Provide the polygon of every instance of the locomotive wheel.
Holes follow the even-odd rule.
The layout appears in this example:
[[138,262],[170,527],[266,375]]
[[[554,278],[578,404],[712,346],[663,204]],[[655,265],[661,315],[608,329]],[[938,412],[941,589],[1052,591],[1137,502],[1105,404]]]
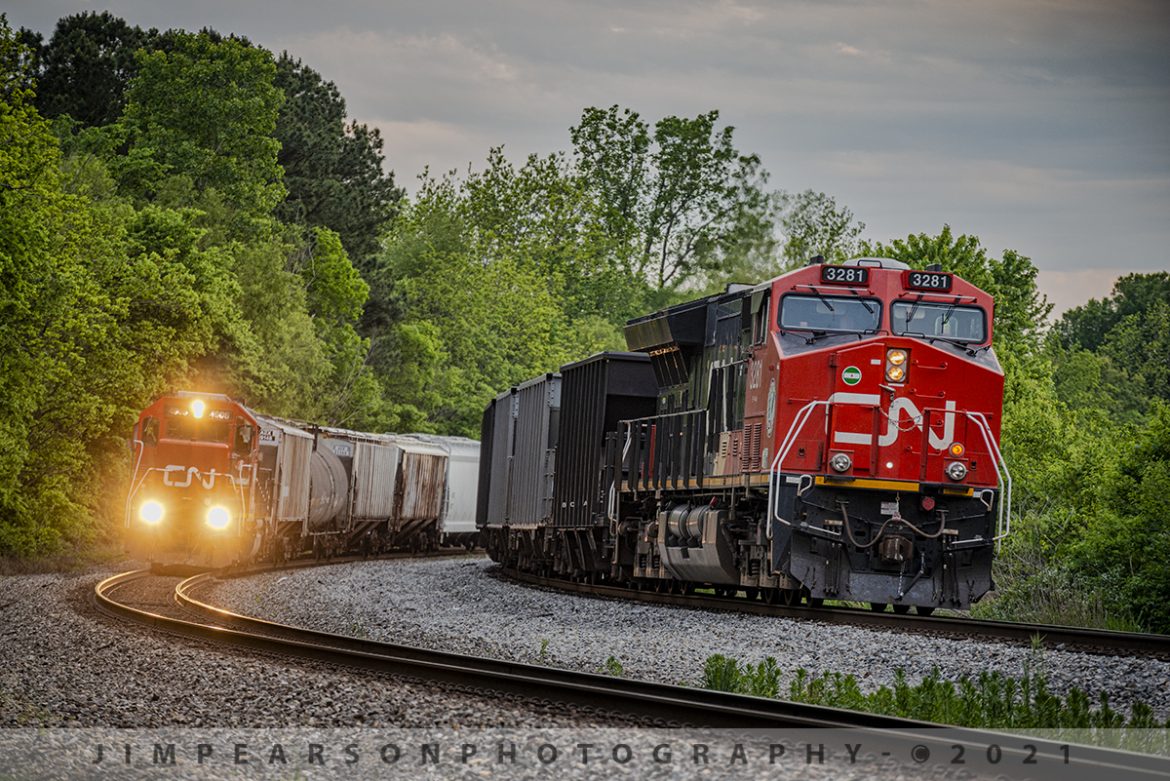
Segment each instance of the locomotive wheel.
[[871,611],[876,612],[884,612],[887,607],[887,603],[875,602],[870,602],[869,604]]
[[897,604],[893,604],[893,612],[899,615],[903,615],[907,614],[910,610],[911,605]]
[[917,614],[924,617],[929,616],[933,614],[936,608],[933,606],[922,606],[920,605],[915,608]]

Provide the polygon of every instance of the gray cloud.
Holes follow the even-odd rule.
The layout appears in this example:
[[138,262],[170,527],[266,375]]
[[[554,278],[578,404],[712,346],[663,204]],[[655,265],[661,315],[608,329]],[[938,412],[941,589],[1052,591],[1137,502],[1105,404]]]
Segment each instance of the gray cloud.
[[355,117],[384,129],[389,162],[407,186],[425,165],[437,172],[482,161],[489,146],[503,143],[514,157],[567,147],[567,130],[586,105],[626,104],[649,118],[719,108],[744,149],[759,152],[777,187],[829,191],[868,223],[870,237],[884,239],[950,224],[958,231],[977,233],[994,252],[1009,246],[1032,257],[1048,279],[1064,273],[1060,297],[1076,303],[1068,288],[1092,279],[1081,298],[1103,294],[1099,281],[1122,270],[1170,268],[1170,12],[1160,0],[1114,2],[993,0],[977,3],[924,0],[895,4],[856,0],[808,2],[575,2],[571,0],[401,3],[341,0],[326,4],[206,1],[196,4],[147,0],[0,2],[13,23],[49,31],[58,16],[106,8],[138,25],[236,31],[274,50],[287,49],[338,83]]

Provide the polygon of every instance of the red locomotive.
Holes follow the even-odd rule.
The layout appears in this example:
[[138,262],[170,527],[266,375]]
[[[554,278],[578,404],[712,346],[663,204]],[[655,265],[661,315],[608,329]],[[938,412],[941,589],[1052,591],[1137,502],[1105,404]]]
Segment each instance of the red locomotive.
[[[890,259],[858,259],[839,265],[812,264],[755,287],[743,286],[633,320],[626,327],[627,344],[650,358],[620,353],[604,360],[642,377],[619,394],[572,368],[533,382],[558,385],[547,397],[560,426],[531,429],[522,407],[528,383],[498,398],[485,414],[484,447],[496,464],[528,457],[516,448],[543,447],[556,454],[555,485],[546,517],[515,516],[500,497],[532,494],[523,472],[481,476],[480,522],[492,555],[514,566],[623,581],[658,588],[706,587],[784,601],[839,599],[928,613],[938,606],[965,607],[990,590],[994,540],[1006,533],[1011,479],[998,449],[1004,378],[991,346],[994,303],[987,293],[938,268],[916,270]],[[582,397],[606,420],[614,403],[638,411],[616,424],[581,435],[575,429]],[[562,451],[566,436],[589,442],[608,440],[608,455],[592,461]],[[529,443],[520,431],[547,430],[546,440]],[[574,470],[598,474],[597,480],[583,480]]]
[[223,395],[182,392],[158,399],[141,413],[132,436],[133,478],[127,501],[126,542],[132,554],[151,560],[164,559],[184,561],[189,559],[226,564],[251,554],[256,531],[256,487],[259,458],[260,424],[256,417],[242,405]]

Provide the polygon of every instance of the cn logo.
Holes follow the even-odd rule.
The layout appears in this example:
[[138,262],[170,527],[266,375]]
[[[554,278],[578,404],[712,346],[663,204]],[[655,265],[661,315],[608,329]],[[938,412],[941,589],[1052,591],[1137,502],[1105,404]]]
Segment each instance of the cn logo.
[[[877,444],[883,447],[891,445],[896,441],[900,433],[912,429],[923,430],[923,415],[910,398],[898,398],[893,401],[885,415],[887,419],[887,428],[878,438]],[[955,401],[946,401],[943,419],[943,433],[939,437],[932,428],[928,433],[929,444],[936,449],[945,449],[954,441]],[[871,394],[839,392],[832,394],[829,399],[830,404],[848,404],[871,407],[879,407],[881,399],[880,394]],[[835,431],[833,436],[836,443],[873,446],[873,433],[867,432]],[[902,426],[903,415],[910,425]]]
[[233,479],[231,474],[218,472],[213,468],[205,475],[196,467],[185,467],[181,465],[169,465],[163,469],[163,484],[169,487],[185,488],[190,486],[195,479],[208,491],[214,487],[217,476],[225,477],[230,482],[246,487],[249,483],[249,479],[244,473],[246,466],[242,461],[238,465],[239,474]]

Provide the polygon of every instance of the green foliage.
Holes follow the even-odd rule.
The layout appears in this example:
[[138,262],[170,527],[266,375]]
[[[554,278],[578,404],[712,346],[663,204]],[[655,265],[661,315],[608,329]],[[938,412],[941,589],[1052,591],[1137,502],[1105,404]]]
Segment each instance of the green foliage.
[[[936,667],[917,684],[910,684],[903,670],[896,670],[894,687],[882,686],[869,694],[862,691],[855,676],[828,671],[816,676],[802,668],[797,670],[787,689],[788,701],[866,712],[949,725],[985,729],[1026,730],[1064,728],[1074,729],[1159,728],[1165,726],[1157,721],[1147,703],[1134,703],[1129,720],[1110,707],[1107,694],[1102,692],[1095,708],[1085,692],[1075,687],[1063,698],[1050,692],[1043,672],[1028,671],[1019,679],[994,671],[982,672],[976,679],[964,675],[956,681],[944,680]],[[706,659],[703,684],[705,688],[776,698],[782,675],[771,656],[754,666],[718,654]]]
[[[333,232],[290,229],[268,216],[281,187],[272,134],[281,93],[273,87],[271,56],[242,42],[208,34],[171,33],[156,40],[167,49],[142,54],[129,88],[125,115],[102,127],[82,127],[64,114],[52,127],[35,110],[31,70],[37,63],[0,19],[0,554],[42,555],[85,542],[118,525],[126,481],[125,435],[138,411],[160,392],[193,386],[243,397],[268,412],[334,422],[381,420],[381,391],[365,362],[368,345],[355,331],[368,290]],[[72,83],[56,97],[82,88]]]
[[784,248],[784,259],[791,265],[801,265],[814,256],[821,255],[827,262],[838,263],[857,256],[860,236],[865,227],[863,222],[854,222],[853,212],[846,207],[838,205],[834,198],[823,193],[807,190],[798,194],[784,196],[782,224],[786,237]]
[[611,655],[606,660],[601,670],[606,674],[616,677],[622,677],[624,674],[624,669],[620,661]]
[[[484,262],[494,238],[470,230],[452,182],[429,185],[396,222],[378,269],[381,276],[391,282],[406,315],[374,341],[372,360],[381,377],[386,377],[387,400],[394,405],[393,427],[425,415],[426,427],[477,437],[483,408],[501,389],[558,366],[569,358],[566,339],[571,332],[546,280],[509,254]],[[414,388],[420,395],[403,395]]]
[[1105,344],[1112,329],[1127,318],[1147,312],[1159,304],[1166,304],[1170,299],[1170,271],[1145,274],[1132,274],[1121,277],[1116,281],[1111,296],[1101,299],[1092,299],[1086,304],[1066,311],[1052,329],[1065,349],[1079,348],[1095,352]]
[[196,192],[215,191],[229,208],[248,216],[269,215],[285,194],[277,159],[280,143],[273,135],[284,94],[273,84],[276,70],[271,53],[234,39],[215,40],[208,34],[174,34],[170,50],[140,50],[137,58],[138,72],[128,88],[126,108],[120,121],[127,133],[128,163],[122,170],[124,184],[134,197],[151,199],[174,177],[183,177]]
[[311,68],[283,53],[276,63],[275,85],[286,95],[273,133],[280,142],[278,161],[283,170],[288,196],[277,208],[277,215],[286,222],[326,227],[338,234],[350,257],[363,268],[367,268],[379,246],[379,235],[394,213],[403,192],[394,185],[394,176],[383,172],[383,142],[378,130],[355,122],[347,124],[345,102],[336,86]]
[[702,685],[706,688],[761,697],[775,698],[779,696],[781,672],[775,658],[769,656],[754,666],[749,663],[740,663],[736,659],[718,654],[707,657],[704,667],[704,680]]
[[125,89],[138,69],[134,53],[157,35],[156,31],[145,32],[104,10],[61,17],[49,43],[37,49],[37,109],[46,117],[69,115],[85,126],[98,126],[112,123],[120,116],[125,100]]
[[733,144],[734,127],[717,128],[718,110],[689,118],[669,116],[656,122],[652,131],[636,112],[615,105],[607,109],[589,108],[583,112],[579,125],[570,130],[577,174],[596,205],[597,232],[606,236],[625,273],[646,281],[656,290],[674,290],[701,276],[737,262],[761,246],[772,247],[774,200],[763,189],[768,177],[757,155],[740,153]]
[[977,236],[962,235],[954,236],[949,225],[945,225],[937,237],[922,233],[895,240],[887,244],[876,242],[862,242],[861,251],[863,255],[895,258],[919,268],[935,263],[940,264],[945,271],[953,272],[991,294],[995,299],[994,341],[997,351],[1027,352],[1037,347],[1041,330],[1051,307],[1036,286],[1037,270],[1028,258],[1012,250],[1006,250],[999,259],[990,257]]

